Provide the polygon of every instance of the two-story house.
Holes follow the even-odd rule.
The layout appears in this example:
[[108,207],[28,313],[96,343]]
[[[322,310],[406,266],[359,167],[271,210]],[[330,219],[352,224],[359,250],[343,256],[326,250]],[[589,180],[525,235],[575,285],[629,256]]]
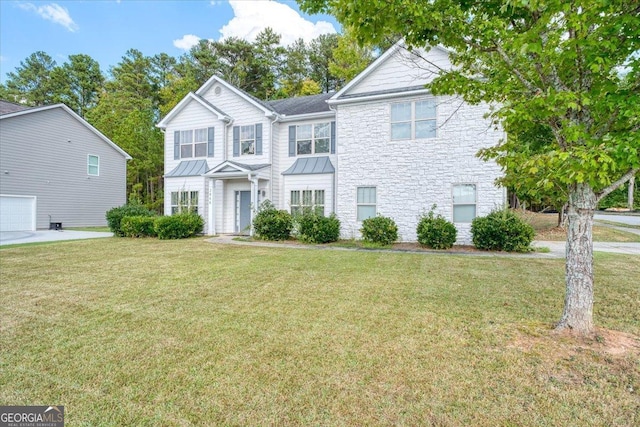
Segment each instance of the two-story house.
[[505,134],[484,117],[489,106],[468,104],[456,97],[431,95],[423,86],[436,76],[439,69],[451,67],[446,50],[436,47],[428,51],[409,52],[400,42],[382,55],[339,92],[273,101],[260,101],[215,75],[195,92],[187,95],[158,125],[165,133],[165,215],[185,209],[195,210],[205,218],[207,234],[228,233],[248,233],[255,210],[267,198],[277,207],[294,213],[310,206],[325,214],[336,213],[341,221],[343,237],[358,237],[363,219],[379,214],[392,217],[398,225],[401,238],[406,241],[415,241],[418,217],[436,204],[438,211],[457,225],[459,243],[470,242],[470,224],[472,219],[504,204],[506,192],[493,183],[502,174],[498,165],[478,159],[475,155],[480,148],[495,145]]

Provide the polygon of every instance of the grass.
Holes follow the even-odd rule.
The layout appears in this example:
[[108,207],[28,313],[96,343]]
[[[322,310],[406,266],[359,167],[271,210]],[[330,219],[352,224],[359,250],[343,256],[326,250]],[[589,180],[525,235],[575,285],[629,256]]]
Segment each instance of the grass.
[[92,227],[68,227],[64,230],[83,231],[104,232],[111,232],[110,228],[107,226],[96,226]]
[[614,226],[626,228],[636,229],[640,229],[640,225],[636,225],[623,223],[614,221],[602,220],[596,220],[597,223],[599,223]]
[[[534,229],[536,233],[535,239],[545,241],[566,241],[566,230],[557,226],[557,214],[548,214],[517,211]],[[600,242],[640,242],[640,235],[614,229],[610,227],[598,225],[596,224],[604,221],[598,221],[593,227],[593,240]],[[627,226],[627,228],[635,228],[632,226]]]
[[[64,404],[68,425],[444,425],[461,426],[638,425],[640,409],[640,358],[636,350],[616,354],[604,352],[605,329],[596,340],[582,342],[549,333],[562,310],[564,262],[560,260],[334,251],[310,251],[209,244],[199,238],[180,241],[160,241],[153,239],[101,239],[8,249],[0,253],[2,300],[0,310],[0,401],[4,404]],[[640,275],[638,257],[596,254],[596,323],[604,328],[622,331],[635,345],[640,334],[640,291],[636,280]]]

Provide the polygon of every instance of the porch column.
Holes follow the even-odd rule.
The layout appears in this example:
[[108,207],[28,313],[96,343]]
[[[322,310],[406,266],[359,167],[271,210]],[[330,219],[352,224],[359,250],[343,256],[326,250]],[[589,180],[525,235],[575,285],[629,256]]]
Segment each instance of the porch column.
[[251,200],[250,219],[251,223],[250,232],[250,236],[254,235],[253,221],[258,208],[258,201],[259,189],[258,184],[259,180],[257,177],[249,175],[249,177],[251,184]]
[[216,222],[215,207],[216,207],[215,200],[216,179],[210,178],[209,183],[209,197],[208,220],[208,235],[215,235],[216,231],[215,220]]

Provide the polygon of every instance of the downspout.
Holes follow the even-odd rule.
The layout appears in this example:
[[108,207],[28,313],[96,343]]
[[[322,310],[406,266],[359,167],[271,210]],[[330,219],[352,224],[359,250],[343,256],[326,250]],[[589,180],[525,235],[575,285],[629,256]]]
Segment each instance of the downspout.
[[269,200],[273,203],[274,180],[273,181],[274,171],[273,159],[274,157],[274,124],[281,118],[276,114],[274,120],[270,122],[270,180],[270,193]]
[[339,166],[338,155],[338,134],[337,129],[338,131],[337,109],[332,106],[328,103],[330,111],[334,111],[335,115],[334,119],[336,124],[335,141],[335,171],[333,177],[333,212],[338,216],[337,207],[337,187]]

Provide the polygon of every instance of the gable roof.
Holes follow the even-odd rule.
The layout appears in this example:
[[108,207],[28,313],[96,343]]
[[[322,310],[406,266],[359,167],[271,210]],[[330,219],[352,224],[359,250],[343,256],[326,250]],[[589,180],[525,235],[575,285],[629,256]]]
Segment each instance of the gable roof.
[[31,107],[26,106],[19,104],[18,104],[3,100],[0,100],[0,115],[2,115],[15,112],[20,111],[31,108]]
[[249,94],[243,90],[227,82],[223,79],[217,75],[213,75],[210,79],[201,86],[194,94],[200,95],[206,92],[214,83],[218,83],[230,90],[256,107],[264,112],[266,116],[272,116],[275,111],[264,102],[253,96]]
[[206,172],[205,176],[222,177],[228,176],[231,177],[244,176],[251,173],[271,166],[270,164],[245,164],[232,161],[226,160]]
[[334,92],[329,92],[316,95],[305,96],[269,101],[267,103],[270,107],[278,113],[284,115],[298,115],[325,112],[329,112],[331,111],[326,101],[334,95]]
[[70,116],[96,135],[125,157],[128,160],[133,158],[112,141],[72,110],[64,104],[55,104],[53,105],[29,108],[5,114],[0,115],[0,120],[3,120],[28,114],[32,114],[59,108],[69,114]]
[[190,92],[155,126],[164,129],[171,120],[186,106],[193,101],[198,103],[211,112],[216,115],[218,119],[227,122],[231,122],[231,117],[199,95],[192,92]]
[[[403,39],[401,39],[376,59],[358,75],[350,81],[340,90],[327,100],[329,105],[337,104],[348,99],[362,98],[367,97],[385,97],[395,93],[408,92],[429,92],[424,86],[416,86],[390,90],[384,90],[373,92],[351,94],[347,93],[379,68],[401,49],[408,49]],[[448,54],[452,52],[443,46],[437,45],[429,48],[440,50]]]

